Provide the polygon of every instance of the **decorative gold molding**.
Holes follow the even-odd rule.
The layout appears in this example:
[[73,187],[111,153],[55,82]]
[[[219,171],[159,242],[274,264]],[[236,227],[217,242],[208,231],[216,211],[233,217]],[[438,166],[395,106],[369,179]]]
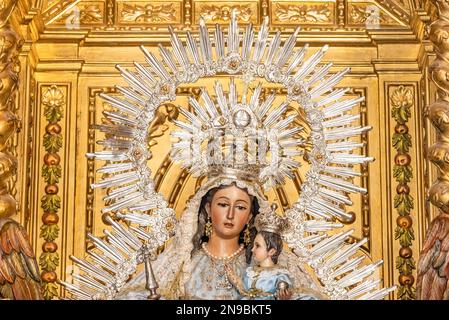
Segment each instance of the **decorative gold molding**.
[[25,190],[22,190],[22,205],[24,213],[24,227],[27,229],[31,220],[38,220],[33,217],[33,213],[31,210],[32,188],[31,189],[32,173],[32,161],[29,161],[33,158],[34,144],[34,134],[32,129],[35,125],[31,119],[34,119],[34,113],[36,109],[35,105],[36,103],[36,81],[32,76],[30,79],[29,100],[26,104],[28,107],[30,112],[28,118],[26,122],[29,127],[28,134],[24,143],[25,149],[25,154],[27,158],[26,167],[22,170],[27,173],[23,179],[25,179],[26,185]]
[[395,128],[395,132],[392,137],[392,144],[396,152],[394,159],[393,176],[397,183],[396,190],[396,194],[394,198],[394,206],[398,214],[396,221],[397,225],[395,229],[395,240],[399,240],[400,248],[398,257],[396,257],[396,268],[399,273],[399,287],[397,293],[398,298],[402,300],[411,300],[415,299],[415,289],[413,286],[415,279],[413,275],[416,265],[413,256],[412,243],[415,238],[414,233],[411,212],[414,208],[414,201],[413,197],[410,193],[410,183],[413,177],[413,173],[411,165],[411,158],[409,151],[412,146],[412,139],[409,133],[408,123],[415,105],[415,87],[412,85],[391,85],[387,87],[390,105],[391,115],[396,123]]
[[[369,249],[372,241],[371,236],[371,229],[370,208],[369,201],[370,203],[369,163],[365,163],[361,165],[361,180],[360,185],[368,191],[361,195],[361,215],[362,219],[361,223],[362,231],[362,236],[369,238],[367,245]],[[366,100],[360,101],[360,126],[364,127],[369,125],[368,120],[367,107]],[[370,155],[369,142],[369,132],[364,132],[361,136],[361,141],[364,145],[361,151],[362,154]],[[366,88],[354,88],[348,92],[355,95],[358,97],[367,97],[367,92]],[[355,213],[353,212],[353,218],[355,221]]]
[[114,9],[115,7],[115,1],[113,0],[107,0],[107,26],[110,27],[114,24],[115,14],[114,15],[115,11]]
[[410,8],[410,4],[408,0],[377,0],[382,3],[383,2],[387,2],[391,4],[391,5],[395,5],[398,7],[402,8],[405,12],[409,13]]
[[192,4],[191,5],[191,0],[185,0],[184,8],[185,10],[184,21],[184,25],[185,23],[186,28],[190,28],[191,24],[192,24],[192,20],[191,16],[192,16],[191,12]]
[[136,1],[130,2],[116,1],[116,13],[118,24],[166,24],[181,23],[181,2],[167,2],[153,1],[149,3],[146,1]]
[[295,24],[299,23],[312,24],[335,24],[335,2],[331,1],[327,2],[272,2],[272,24]]
[[349,2],[347,11],[348,19],[348,25],[364,25],[368,23],[372,25],[378,24],[386,26],[387,25],[402,25],[380,7],[376,4],[369,2]]
[[259,11],[258,2],[254,1],[244,1],[238,2],[234,1],[218,2],[218,1],[213,4],[210,2],[194,1],[194,11],[195,23],[199,23],[200,17],[203,17],[206,23],[229,23],[231,16],[231,12],[236,9],[238,21],[242,23],[258,23]]
[[50,2],[47,8],[42,12],[42,16],[46,26],[47,25],[48,25],[59,19],[66,12],[70,10],[78,4],[81,0],[64,0],[60,1],[54,1]]
[[179,174],[174,185],[170,194],[169,201],[169,206],[173,207],[178,199],[182,189],[187,179],[190,175],[188,171],[188,170],[183,169]]
[[68,10],[57,19],[53,24],[65,24],[67,21],[73,25],[79,24],[80,25],[96,25],[105,23],[105,18],[106,14],[105,9],[105,3],[102,1],[90,1],[88,2],[83,2],[77,5],[76,5],[78,14],[74,14],[73,10]]
[[[97,106],[96,103],[97,96],[101,93],[113,93],[116,91],[115,88],[89,87],[88,91],[89,93],[88,120],[87,130],[88,130],[87,152],[95,152],[95,147],[96,139],[95,135],[96,131],[93,127],[94,124],[96,124],[96,110],[101,107]],[[86,191],[86,203],[85,210],[86,208],[85,220],[86,222],[85,227],[86,233],[93,233],[94,215],[94,201],[95,199],[94,194],[94,190],[90,186],[94,183],[95,177],[95,162],[93,159],[87,158],[87,168]],[[88,243],[86,240],[86,250]]]
[[340,28],[344,28],[345,24],[346,24],[345,19],[346,21],[345,9],[346,11],[346,1],[344,0],[337,0],[337,23],[339,27]]
[[408,0],[376,0],[376,1],[379,5],[395,15],[397,17],[401,19],[404,23],[408,23],[410,16],[411,16],[410,7]]
[[[172,163],[170,156],[167,154],[159,168],[157,170],[154,176],[155,188],[155,190],[160,191],[162,181],[169,168]],[[170,203],[170,200],[172,196],[170,194],[169,201],[169,206],[170,204],[172,205],[174,203]]]
[[157,144],[156,138],[163,136],[168,129],[168,125],[165,123],[168,121],[176,120],[179,115],[178,109],[175,105],[170,103],[167,103],[158,108],[156,112],[155,119],[151,124],[148,130],[149,135],[148,139],[149,149]]
[[268,16],[273,25],[288,28],[299,23],[303,24],[303,30],[314,30],[318,28],[323,30],[364,29],[367,20],[371,19],[367,9],[371,7],[379,10],[379,22],[381,26],[401,26],[409,29],[410,11],[401,7],[400,0],[354,0],[350,2],[343,0],[309,0],[297,1],[275,0],[258,0],[233,1],[217,0],[213,2],[204,0],[178,0],[166,1],[162,0],[146,1],[116,0],[68,1],[52,1],[43,11],[42,15],[45,25],[59,30],[65,23],[69,23],[69,30],[73,25],[75,30],[80,26],[98,31],[111,31],[115,30],[128,31],[159,30],[169,24],[188,29],[199,22],[199,17],[203,16],[206,22],[212,24],[216,23],[228,24],[232,9],[237,10],[239,23],[260,23],[263,17]]
[[268,4],[268,0],[262,0],[261,6],[262,10],[262,17],[268,16],[268,10],[269,6]]
[[58,223],[59,219],[58,212],[61,207],[61,198],[59,194],[59,188],[58,184],[62,175],[61,159],[59,153],[63,143],[63,139],[61,133],[62,129],[59,123],[63,116],[63,109],[66,104],[67,94],[64,89],[56,85],[46,85],[41,87],[41,102],[47,123],[43,140],[43,145],[46,152],[42,169],[42,175],[46,184],[45,190],[45,194],[41,199],[41,206],[44,212],[42,219],[42,223],[40,236],[45,241],[42,246],[43,251],[39,259],[39,264],[42,271],[41,277],[43,281],[43,291],[44,299],[50,300],[58,295],[58,287],[55,283],[57,279],[56,270],[59,264],[59,255],[57,251],[58,247],[55,241],[58,237],[59,231]]

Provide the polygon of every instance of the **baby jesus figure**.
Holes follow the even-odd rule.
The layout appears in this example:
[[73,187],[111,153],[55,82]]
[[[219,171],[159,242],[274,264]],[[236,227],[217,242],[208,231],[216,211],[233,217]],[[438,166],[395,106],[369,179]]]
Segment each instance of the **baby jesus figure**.
[[287,269],[277,265],[278,258],[282,251],[283,243],[280,233],[286,228],[287,224],[286,220],[280,217],[275,214],[276,206],[273,204],[271,216],[265,215],[256,218],[256,228],[258,232],[254,240],[252,250],[253,258],[255,265],[248,267],[242,278],[237,277],[234,271],[229,267],[226,268],[227,277],[240,293],[241,299],[246,300],[286,300],[290,299],[307,300],[316,300],[319,298],[310,294],[296,293],[293,284],[292,280]]

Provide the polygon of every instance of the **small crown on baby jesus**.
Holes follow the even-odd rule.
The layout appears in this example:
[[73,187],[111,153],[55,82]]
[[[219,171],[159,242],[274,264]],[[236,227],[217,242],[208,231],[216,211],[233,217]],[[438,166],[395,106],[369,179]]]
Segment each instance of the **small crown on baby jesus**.
[[258,232],[263,231],[270,232],[278,234],[282,234],[289,228],[289,224],[287,218],[281,216],[275,213],[278,206],[274,203],[271,206],[271,211],[266,213],[262,213],[256,216],[255,222],[255,226]]

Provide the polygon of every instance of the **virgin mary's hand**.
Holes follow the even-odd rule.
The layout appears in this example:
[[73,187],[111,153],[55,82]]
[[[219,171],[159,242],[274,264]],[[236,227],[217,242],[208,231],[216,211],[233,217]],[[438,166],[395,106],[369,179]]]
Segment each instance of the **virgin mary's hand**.
[[234,271],[229,265],[225,264],[224,268],[229,281],[236,287],[238,287],[240,284],[238,280],[238,278]]

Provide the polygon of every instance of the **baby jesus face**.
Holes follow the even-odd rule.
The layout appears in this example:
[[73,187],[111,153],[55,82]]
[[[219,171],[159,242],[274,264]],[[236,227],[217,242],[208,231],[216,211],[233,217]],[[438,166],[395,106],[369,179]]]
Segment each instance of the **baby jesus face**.
[[270,267],[274,265],[276,264],[272,261],[272,256],[276,253],[276,249],[274,248],[269,249],[267,248],[267,244],[263,236],[260,233],[255,236],[254,244],[252,249],[253,257],[255,261],[259,266],[264,267]]

